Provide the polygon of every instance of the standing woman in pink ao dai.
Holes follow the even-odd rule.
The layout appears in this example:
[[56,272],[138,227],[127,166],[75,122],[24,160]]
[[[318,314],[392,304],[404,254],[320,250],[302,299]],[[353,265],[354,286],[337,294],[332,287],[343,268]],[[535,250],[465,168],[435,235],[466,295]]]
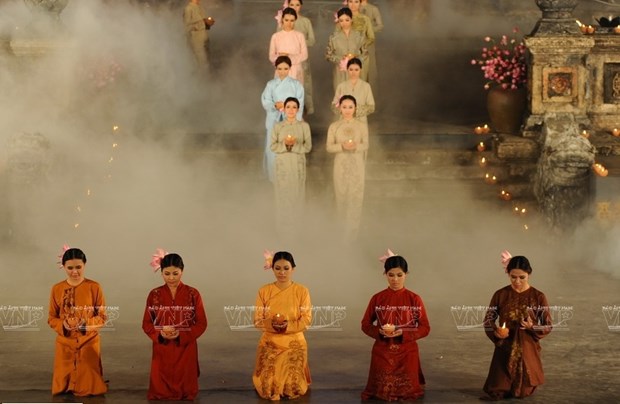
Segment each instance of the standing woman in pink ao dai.
[[291,59],[292,65],[288,75],[303,83],[303,69],[302,64],[308,57],[307,45],[303,33],[294,30],[297,14],[294,9],[287,7],[282,11],[282,30],[273,34],[271,38],[269,52],[269,59],[273,64],[279,56],[287,56]]
[[[282,29],[282,10],[287,7],[293,8],[297,14],[297,19],[295,22],[295,30],[301,32],[304,36],[308,48],[313,47],[316,41],[313,26],[311,20],[301,14],[303,0],[284,0],[283,9],[278,11],[276,18],[278,21],[278,31]],[[311,71],[310,60],[308,55],[308,59],[302,63],[303,71],[303,82],[305,94],[304,104],[305,106],[305,113],[309,115],[314,113],[312,77]]]

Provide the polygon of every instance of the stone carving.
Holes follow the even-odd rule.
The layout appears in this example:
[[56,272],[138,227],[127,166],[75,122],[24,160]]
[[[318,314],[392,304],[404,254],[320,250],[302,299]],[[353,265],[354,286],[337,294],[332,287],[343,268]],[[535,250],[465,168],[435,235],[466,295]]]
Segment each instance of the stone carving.
[[577,225],[590,214],[591,193],[590,192],[592,177],[591,167],[594,162],[595,149],[588,140],[579,134],[579,127],[573,115],[568,113],[546,114],[542,131],[542,152],[538,162],[537,171],[534,177],[534,192],[541,210],[549,223],[553,228],[564,230],[570,229]]
[[612,83],[613,97],[613,98],[618,99],[620,98],[620,73],[616,72],[613,77]]

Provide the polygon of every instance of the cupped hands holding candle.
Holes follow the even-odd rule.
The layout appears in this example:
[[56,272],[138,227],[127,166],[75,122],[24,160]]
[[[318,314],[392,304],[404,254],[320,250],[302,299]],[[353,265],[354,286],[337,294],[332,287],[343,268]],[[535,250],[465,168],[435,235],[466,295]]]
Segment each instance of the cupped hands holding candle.
[[160,332],[160,335],[165,339],[174,339],[178,337],[179,335],[179,331],[173,326],[163,326]]
[[496,328],[495,333],[495,334],[498,338],[503,339],[507,338],[509,335],[509,330],[506,326],[506,322],[504,322],[501,327]]
[[349,139],[343,142],[342,145],[343,150],[348,151],[355,151],[357,147],[357,145],[353,139],[349,138]]
[[403,334],[403,333],[402,329],[397,329],[395,325],[393,324],[387,323],[383,325],[382,325],[379,331],[379,333],[385,337],[390,338],[397,337]]
[[284,141],[287,151],[291,151],[296,142],[296,137],[290,134],[285,137]]
[[276,315],[272,317],[271,322],[271,324],[274,329],[277,333],[285,333],[288,325],[288,322],[285,316],[278,313]]

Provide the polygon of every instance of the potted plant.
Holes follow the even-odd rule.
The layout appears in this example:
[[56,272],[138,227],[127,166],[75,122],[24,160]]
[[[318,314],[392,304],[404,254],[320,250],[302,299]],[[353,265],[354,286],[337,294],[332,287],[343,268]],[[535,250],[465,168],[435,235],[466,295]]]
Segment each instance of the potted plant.
[[487,108],[493,129],[501,133],[517,133],[521,126],[526,105],[527,94],[525,89],[527,81],[526,47],[522,39],[515,38],[519,32],[518,28],[513,28],[514,36],[502,35],[497,39],[488,36],[484,38],[486,44],[482,49],[481,56],[471,60],[471,64],[479,66],[486,81],[483,88],[490,91],[487,98]]

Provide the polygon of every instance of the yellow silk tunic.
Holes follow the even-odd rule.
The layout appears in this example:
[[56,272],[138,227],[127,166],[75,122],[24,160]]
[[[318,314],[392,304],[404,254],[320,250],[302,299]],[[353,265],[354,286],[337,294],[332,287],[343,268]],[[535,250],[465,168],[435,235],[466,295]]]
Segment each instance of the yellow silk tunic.
[[[260,288],[256,301],[254,321],[256,327],[263,331],[257,350],[256,364],[253,376],[253,383],[258,394],[264,399],[277,400],[281,398],[294,398],[305,394],[311,382],[310,372],[308,366],[307,345],[303,332],[310,325],[312,318],[310,295],[307,288],[299,284],[295,283],[282,290],[277,287],[274,282]],[[277,333],[271,325],[271,319],[278,314],[284,317],[288,323],[285,333]]]

